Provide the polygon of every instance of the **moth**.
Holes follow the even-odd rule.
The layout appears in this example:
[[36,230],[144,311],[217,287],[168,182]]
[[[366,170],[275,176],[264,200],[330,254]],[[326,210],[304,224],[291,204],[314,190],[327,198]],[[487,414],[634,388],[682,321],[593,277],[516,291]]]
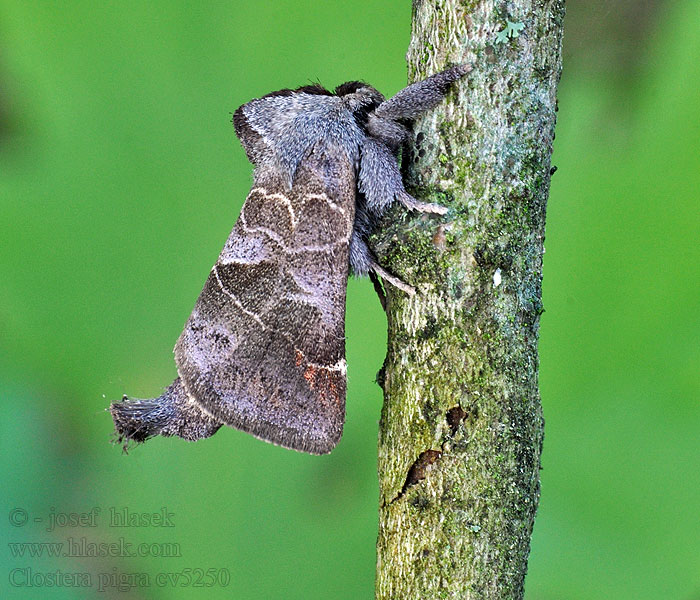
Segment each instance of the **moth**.
[[316,85],[280,90],[252,100],[237,109],[232,117],[235,131],[254,169],[254,182],[231,233],[174,348],[178,376],[158,399],[124,399],[110,406],[119,442],[142,442],[155,435],[176,436],[193,441],[211,436],[224,424],[283,447],[314,454],[330,453],[341,437],[345,415],[346,376],[344,319],[348,274],[377,276],[411,294],[414,290],[381,268],[368,244],[369,234],[391,205],[398,200],[406,209],[444,214],[445,207],[418,202],[405,191],[397,159],[401,145],[407,139],[409,121],[440,103],[454,82],[471,70],[467,65],[458,65],[404,88],[388,100],[368,84],[357,81],[343,83],[332,92]]

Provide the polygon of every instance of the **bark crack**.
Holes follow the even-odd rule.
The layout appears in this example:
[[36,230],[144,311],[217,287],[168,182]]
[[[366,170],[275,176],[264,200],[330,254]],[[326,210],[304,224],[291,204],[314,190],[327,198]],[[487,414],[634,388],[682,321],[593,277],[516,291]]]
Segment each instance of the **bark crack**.
[[430,449],[422,452],[414,462],[409,469],[402,489],[397,496],[388,503],[392,504],[402,498],[409,487],[414,486],[427,477],[432,467],[442,456],[442,450]]

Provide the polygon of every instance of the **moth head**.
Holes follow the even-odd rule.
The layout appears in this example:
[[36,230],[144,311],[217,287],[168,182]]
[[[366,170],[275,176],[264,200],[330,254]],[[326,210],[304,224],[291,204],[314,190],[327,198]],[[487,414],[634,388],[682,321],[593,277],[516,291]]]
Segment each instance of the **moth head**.
[[382,101],[367,112],[366,119],[364,126],[368,134],[395,151],[404,140],[408,133],[406,122],[411,121],[427,111],[437,107],[445,97],[454,82],[470,72],[472,67],[468,64],[458,64],[423,80],[410,85],[400,91],[390,99]]
[[345,105],[353,114],[358,125],[371,136],[382,142],[395,152],[407,136],[407,129],[403,124],[395,120],[378,116],[375,111],[387,100],[378,90],[363,82],[353,81],[344,83],[336,88],[335,93],[342,98]]
[[377,90],[371,86],[361,81],[350,81],[337,86],[335,90],[335,94],[342,99],[347,108],[355,115],[356,119],[364,117],[368,112],[377,108],[385,99],[383,95]]

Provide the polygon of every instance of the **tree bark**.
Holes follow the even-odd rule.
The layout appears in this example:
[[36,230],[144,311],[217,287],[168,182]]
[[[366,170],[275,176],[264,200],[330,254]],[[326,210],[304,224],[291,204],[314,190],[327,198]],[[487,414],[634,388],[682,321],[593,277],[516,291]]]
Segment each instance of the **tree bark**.
[[385,394],[379,437],[380,508],[377,567],[376,598],[386,600],[447,598],[522,599],[532,529],[538,501],[543,422],[538,389],[538,344],[544,231],[561,54],[564,0],[502,1],[414,0],[412,38],[407,57],[410,81],[421,79],[453,63],[470,62],[474,67],[439,108],[417,121],[402,160],[408,190],[421,200],[449,206],[446,216],[392,213],[373,240],[381,263],[419,290],[415,296],[388,289],[388,353],[380,378]]

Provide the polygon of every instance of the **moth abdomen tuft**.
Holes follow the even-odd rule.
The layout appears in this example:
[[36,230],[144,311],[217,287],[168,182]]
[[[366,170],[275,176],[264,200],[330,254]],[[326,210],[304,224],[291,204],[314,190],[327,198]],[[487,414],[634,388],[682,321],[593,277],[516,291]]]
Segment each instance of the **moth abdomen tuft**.
[[178,377],[165,391],[160,397],[148,399],[129,399],[124,397],[122,402],[110,404],[110,410],[116,429],[117,441],[124,444],[124,449],[130,440],[140,443],[158,435],[182,437],[190,442],[212,436],[223,424],[211,417],[189,398]]

